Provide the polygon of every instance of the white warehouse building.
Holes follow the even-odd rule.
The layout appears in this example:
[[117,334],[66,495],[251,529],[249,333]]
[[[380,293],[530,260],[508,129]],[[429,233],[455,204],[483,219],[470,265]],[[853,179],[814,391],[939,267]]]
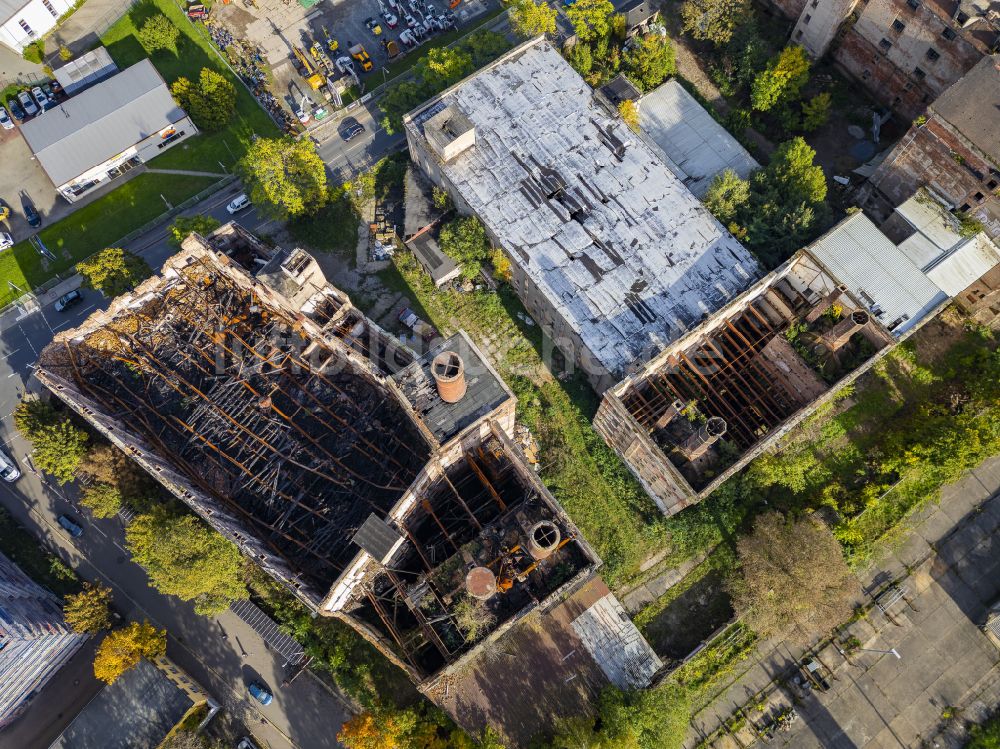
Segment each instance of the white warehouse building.
[[21,132],[33,153],[61,195],[71,203],[150,160],[165,150],[198,132],[188,115],[177,105],[164,81],[147,58],[121,72],[96,84],[22,125]]
[[72,0],[0,0],[0,43],[16,52],[19,56],[25,47],[33,42],[42,38],[48,32],[56,26],[59,18],[73,7]]

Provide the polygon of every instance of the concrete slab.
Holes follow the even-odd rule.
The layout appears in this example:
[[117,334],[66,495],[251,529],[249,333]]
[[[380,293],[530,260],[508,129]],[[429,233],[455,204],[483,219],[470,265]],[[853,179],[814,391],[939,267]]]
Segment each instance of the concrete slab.
[[954,527],[954,520],[945,513],[939,509],[920,524],[916,531],[924,539],[933,546]]

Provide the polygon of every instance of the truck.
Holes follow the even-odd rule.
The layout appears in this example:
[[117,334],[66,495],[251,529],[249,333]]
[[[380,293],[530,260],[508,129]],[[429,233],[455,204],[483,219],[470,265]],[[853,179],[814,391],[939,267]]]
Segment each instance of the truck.
[[400,50],[396,41],[390,39],[382,42],[388,58],[392,59],[400,54]]
[[352,57],[359,62],[363,71],[368,72],[372,70],[373,66],[372,61],[369,55],[361,44],[357,44],[349,47],[349,51]]

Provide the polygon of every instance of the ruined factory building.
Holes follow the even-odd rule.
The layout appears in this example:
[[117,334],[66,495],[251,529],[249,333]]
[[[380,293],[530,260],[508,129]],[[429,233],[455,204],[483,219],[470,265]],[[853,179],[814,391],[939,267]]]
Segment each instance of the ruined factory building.
[[[660,668],[660,662],[595,574],[601,562],[513,445],[515,397],[468,337],[461,332],[417,355],[361,315],[344,294],[328,284],[313,257],[302,251],[268,247],[237,225],[229,223],[206,238],[192,234],[162,272],[73,330],[58,334],[39,359],[38,378],[257,563],[319,613],[344,618],[471,732],[492,724],[519,746],[548,725],[530,712],[517,716],[526,693],[510,691],[504,665],[484,657],[502,636],[519,636],[528,617],[576,638],[579,668],[589,668],[593,684],[645,687]],[[465,710],[477,697],[461,679],[487,671],[494,686],[483,709]],[[559,674],[562,654],[549,648],[547,669]],[[560,602],[583,601],[567,611]],[[581,695],[579,710],[593,709]]]
[[648,143],[631,131],[543,37],[524,43],[404,117],[410,155],[434,183],[448,190],[460,212],[478,215],[493,241],[511,260],[514,287],[534,318],[547,330],[568,358],[581,364],[598,392],[617,382],[634,363],[648,357],[730,301],[760,276],[760,268],[750,253],[716,221]]
[[[606,392],[593,425],[622,457],[664,513],[672,514],[704,498],[736,471],[759,454],[839,389],[871,366],[889,347],[928,320],[950,300],[959,272],[936,274],[932,263],[925,270],[910,257],[905,246],[892,243],[864,214],[857,213],[845,220],[649,362],[643,370]],[[962,268],[975,259],[965,254],[954,262]],[[979,245],[968,244],[970,254]]]

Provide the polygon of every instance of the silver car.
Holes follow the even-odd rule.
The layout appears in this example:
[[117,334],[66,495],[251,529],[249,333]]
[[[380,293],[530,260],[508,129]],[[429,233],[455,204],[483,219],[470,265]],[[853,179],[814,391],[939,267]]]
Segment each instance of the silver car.
[[6,110],[3,106],[0,106],[0,127],[8,130],[13,129],[14,125],[11,119]]
[[33,116],[39,113],[39,108],[34,101],[28,91],[22,91],[18,93],[18,98],[28,117],[29,116]]
[[4,452],[0,450],[0,478],[8,482],[12,482],[18,479],[21,474],[14,461]]

